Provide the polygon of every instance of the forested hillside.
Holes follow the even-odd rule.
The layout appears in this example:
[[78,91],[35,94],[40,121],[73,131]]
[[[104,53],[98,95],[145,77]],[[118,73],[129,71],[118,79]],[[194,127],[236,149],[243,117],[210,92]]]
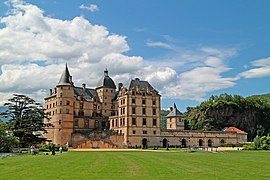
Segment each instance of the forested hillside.
[[270,133],[270,101],[269,94],[261,96],[252,96],[245,98],[238,95],[234,95],[222,94],[218,96],[211,96],[208,100],[193,108],[187,108],[187,112],[185,114],[185,119],[187,123],[189,129],[212,130],[220,130],[225,127],[230,126],[234,126],[243,130],[247,132],[250,140],[254,138],[259,131],[262,134]]

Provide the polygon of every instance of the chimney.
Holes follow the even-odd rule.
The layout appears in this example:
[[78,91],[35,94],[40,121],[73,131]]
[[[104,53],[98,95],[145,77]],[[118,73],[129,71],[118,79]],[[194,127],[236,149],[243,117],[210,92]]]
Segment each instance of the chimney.
[[173,107],[170,107],[170,111],[173,111]]
[[120,91],[123,86],[122,82],[121,84],[120,82],[118,85],[118,90]]
[[87,89],[86,88],[86,84],[84,82],[82,85],[83,90]]
[[50,95],[52,95],[52,89],[50,89]]

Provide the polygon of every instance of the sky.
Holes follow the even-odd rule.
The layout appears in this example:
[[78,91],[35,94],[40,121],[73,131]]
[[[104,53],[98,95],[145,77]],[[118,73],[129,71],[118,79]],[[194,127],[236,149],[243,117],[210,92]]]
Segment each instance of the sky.
[[104,69],[108,68],[110,76],[116,84],[121,82],[127,85],[131,79],[139,78],[148,81],[162,96],[162,108],[167,109],[175,103],[180,110],[184,112],[186,108],[196,106],[213,95],[224,93],[246,96],[270,93],[270,20],[270,0],[255,1],[251,0],[172,0],[166,1],[146,0],[118,0],[114,1],[96,0],[8,0],[0,2],[0,105],[14,94],[25,94],[40,102],[49,94],[49,89],[56,86],[67,63],[75,85],[80,87],[83,82],[90,88],[95,88],[97,83],[102,76]]

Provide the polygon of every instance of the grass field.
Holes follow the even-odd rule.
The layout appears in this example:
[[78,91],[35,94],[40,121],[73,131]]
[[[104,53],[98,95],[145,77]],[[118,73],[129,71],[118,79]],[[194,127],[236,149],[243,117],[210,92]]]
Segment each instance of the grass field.
[[270,179],[270,152],[263,151],[257,152],[246,151],[224,152],[213,153],[207,152],[195,152],[191,153],[185,152],[167,152],[155,151],[151,152],[145,151],[127,151],[123,152],[66,152],[62,156],[58,155],[54,156],[42,155],[33,156],[29,155],[17,157],[11,157],[0,159],[0,179],[53,179],[257,179]]

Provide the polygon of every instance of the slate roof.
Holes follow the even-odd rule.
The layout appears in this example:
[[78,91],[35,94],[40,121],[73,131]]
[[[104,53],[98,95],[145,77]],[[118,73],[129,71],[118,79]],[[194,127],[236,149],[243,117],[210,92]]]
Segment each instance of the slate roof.
[[249,134],[235,127],[227,127],[222,130],[225,132],[237,132],[235,133],[245,135]]
[[131,80],[130,84],[129,84],[128,88],[129,92],[132,88],[136,88],[136,86],[139,86],[141,88],[145,88],[146,90],[148,86],[149,90],[156,90],[146,81],[142,81],[138,78],[134,79],[136,80]]
[[68,85],[68,86],[72,85],[72,82],[70,80],[70,74],[66,63],[66,67],[62,74],[60,79],[57,85],[58,86]]
[[104,72],[104,76],[100,79],[97,85],[97,88],[102,87],[116,89],[116,87],[114,81],[110,78],[108,74],[108,70],[106,69]]
[[90,99],[97,95],[96,91],[94,89],[86,88],[78,87],[74,87],[74,93],[76,97],[81,96],[82,96],[86,99]]
[[171,112],[165,117],[170,117],[183,116],[183,115],[177,108],[175,104],[174,103],[174,107],[173,105]]

